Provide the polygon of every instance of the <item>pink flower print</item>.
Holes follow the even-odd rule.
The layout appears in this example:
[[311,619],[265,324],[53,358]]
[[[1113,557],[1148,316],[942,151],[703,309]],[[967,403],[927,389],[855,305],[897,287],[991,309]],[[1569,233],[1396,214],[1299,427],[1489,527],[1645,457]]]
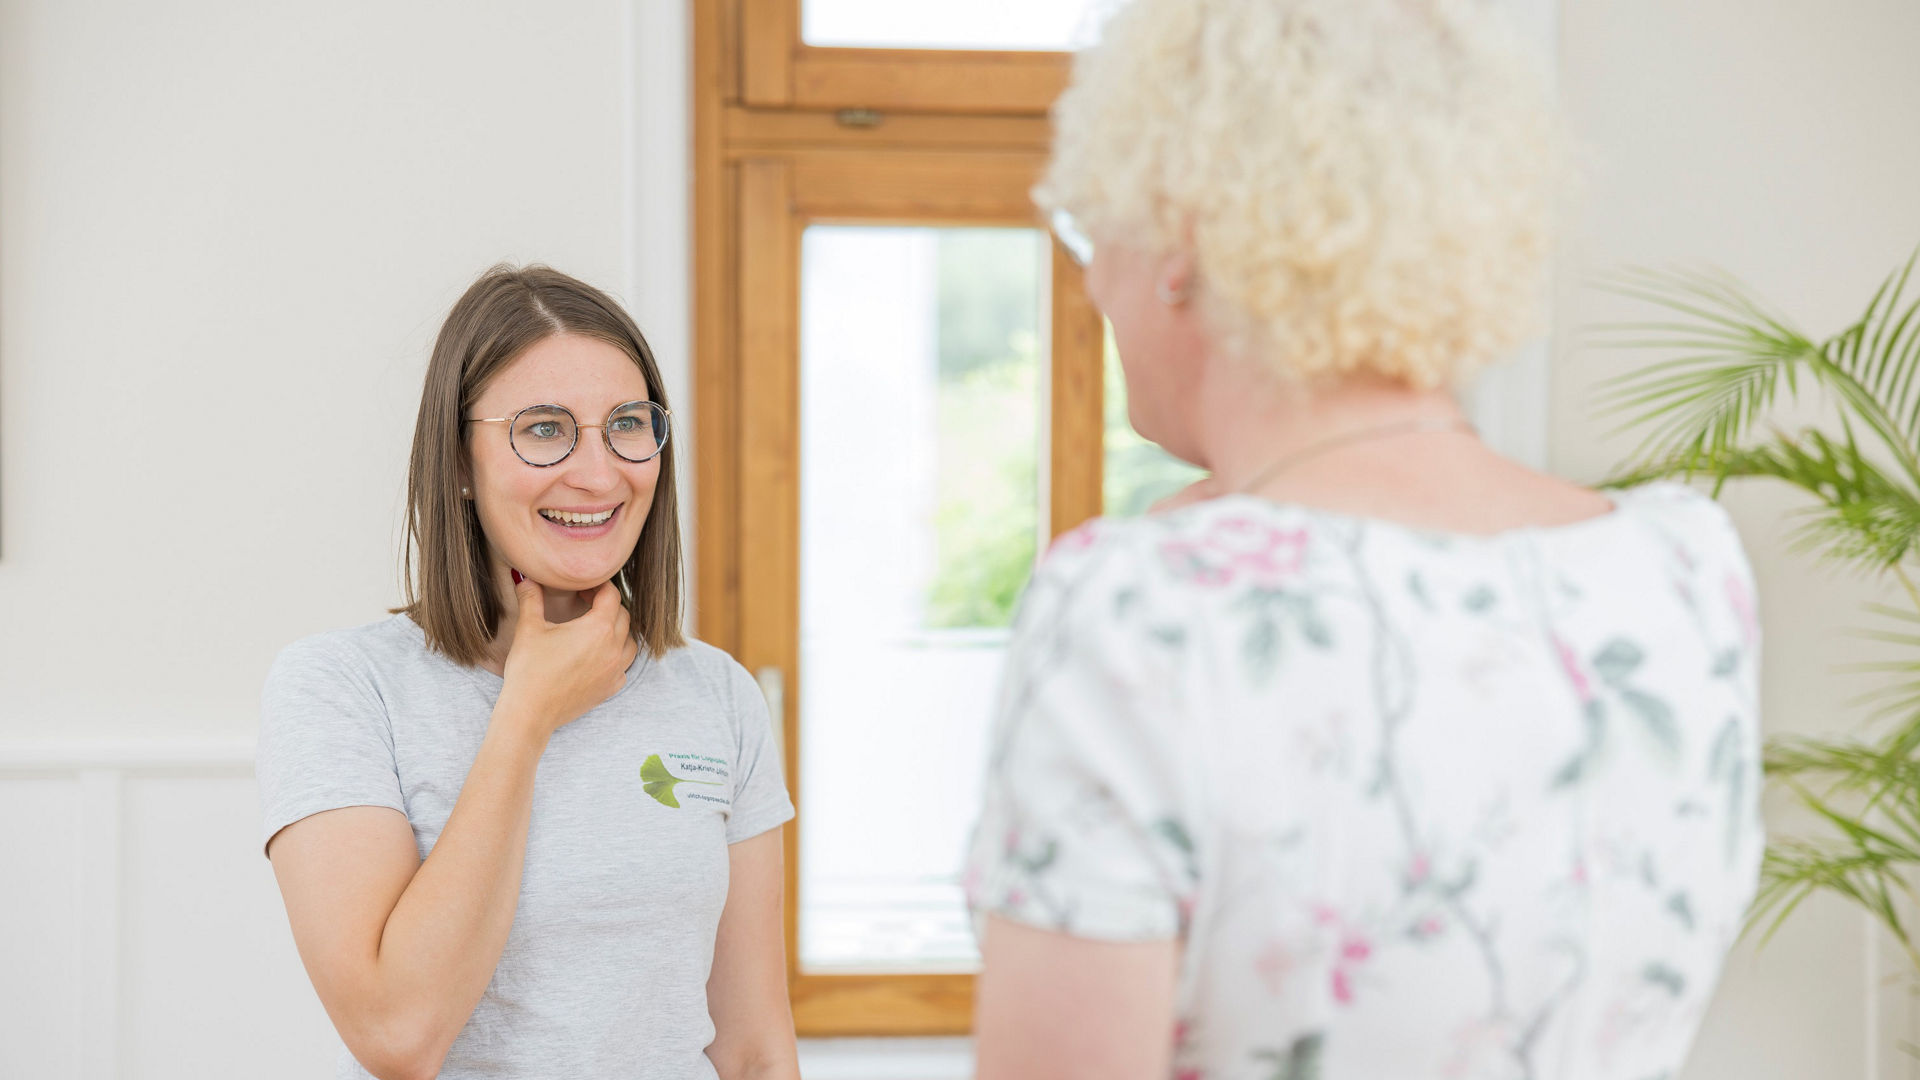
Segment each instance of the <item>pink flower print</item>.
[[1173,1045],[1176,1050],[1184,1047],[1186,1043],[1191,1030],[1190,1022],[1183,1018],[1176,1021],[1173,1033]]
[[1431,865],[1429,857],[1423,852],[1417,852],[1412,859],[1407,872],[1407,880],[1410,885],[1416,886],[1423,883],[1431,876]]
[[1372,957],[1372,944],[1362,936],[1350,935],[1342,942],[1339,952],[1339,958],[1331,974],[1333,995],[1340,1004],[1350,1004],[1353,999],[1352,971]]
[[969,865],[963,873],[962,882],[963,895],[970,906],[975,904],[980,897],[981,873],[978,867]]
[[1759,629],[1758,617],[1752,594],[1746,582],[1740,576],[1729,574],[1726,579],[1725,587],[1729,602],[1739,620],[1744,642],[1750,646],[1757,640]]
[[1008,891],[1005,897],[1005,903],[1008,907],[1017,908],[1024,906],[1026,899],[1024,891],[1016,888]]
[[1511,1033],[1507,1022],[1489,1019],[1472,1022],[1455,1031],[1452,1051],[1441,1066],[1441,1076],[1447,1078],[1484,1076],[1511,1061]]
[[1577,657],[1572,648],[1563,640],[1556,635],[1552,640],[1564,672],[1571,683],[1580,701],[1584,704],[1591,702],[1594,698],[1591,682],[1583,670]]
[[1278,996],[1284,992],[1287,981],[1300,967],[1298,958],[1283,940],[1274,939],[1268,942],[1255,954],[1253,966],[1262,983],[1271,995]]
[[1192,894],[1184,894],[1177,897],[1176,902],[1180,924],[1184,927],[1190,924],[1197,906],[1197,897]]
[[1431,938],[1439,935],[1446,930],[1446,922],[1440,916],[1428,916],[1417,923],[1415,929],[1415,937],[1422,939]]
[[1086,550],[1094,545],[1098,538],[1100,519],[1096,518],[1088,521],[1077,527],[1055,538],[1047,550],[1049,557],[1055,553],[1070,554]]
[[1257,587],[1275,587],[1297,575],[1304,564],[1309,538],[1304,530],[1283,530],[1248,518],[1229,518],[1218,523],[1205,539],[1204,546],[1223,557],[1232,573],[1245,576]]
[[1192,1067],[1187,1067],[1176,1070],[1175,1076],[1177,1080],[1203,1080],[1205,1074],[1201,1069]]
[[1578,859],[1574,864],[1571,877],[1574,884],[1578,886],[1586,886],[1589,882],[1589,873],[1587,865],[1584,859]]
[[1695,562],[1691,554],[1685,547],[1678,544],[1673,544],[1672,549],[1676,559],[1683,568],[1690,571],[1694,569]]
[[1230,568],[1211,561],[1208,553],[1200,546],[1187,541],[1173,540],[1160,545],[1160,555],[1172,573],[1194,584],[1211,587],[1230,585],[1235,577]]
[[1313,917],[1317,925],[1323,926],[1331,926],[1337,924],[1341,921],[1340,915],[1332,906],[1325,904],[1316,904],[1312,910]]

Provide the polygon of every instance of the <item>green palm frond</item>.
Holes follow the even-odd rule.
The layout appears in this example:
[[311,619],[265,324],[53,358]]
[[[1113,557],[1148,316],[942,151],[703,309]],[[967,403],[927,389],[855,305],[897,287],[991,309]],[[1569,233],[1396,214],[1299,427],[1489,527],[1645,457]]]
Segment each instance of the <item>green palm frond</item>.
[[1920,297],[1907,303],[1904,292],[1920,259],[1918,248],[1904,266],[1886,279],[1862,318],[1835,338],[1831,345],[1834,362],[1887,409],[1887,420],[1910,447],[1920,440],[1920,392],[1916,392],[1913,367],[1920,357]]
[[1876,743],[1797,738],[1777,740],[1767,748],[1765,768],[1774,779],[1793,783],[1824,797],[1858,799],[1857,810],[1862,813],[1886,810],[1893,814],[1892,826],[1920,849],[1920,761],[1915,761],[1914,744],[1920,737],[1920,717],[1915,717]]
[[1768,941],[1800,904],[1817,893],[1832,893],[1848,899],[1873,915],[1907,951],[1918,968],[1920,959],[1899,909],[1913,900],[1900,868],[1912,865],[1913,855],[1903,850],[1887,851],[1867,837],[1855,844],[1816,844],[1795,839],[1778,843],[1769,850],[1764,861],[1762,883],[1750,916],[1749,927],[1763,927],[1762,941]]
[[[1872,606],[1876,622],[1857,636],[1896,650],[1892,658],[1850,665],[1849,670],[1886,680],[1856,699],[1871,723],[1892,722],[1877,739],[1789,739],[1770,742],[1764,766],[1819,822],[1821,836],[1777,838],[1769,847],[1749,928],[1765,925],[1767,938],[1813,894],[1839,895],[1868,911],[1901,943],[1919,974],[1920,955],[1903,914],[1920,905],[1913,883],[1920,874],[1920,592],[1913,569],[1920,560],[1920,298],[1908,299],[1920,258],[1920,249],[1882,283],[1860,318],[1826,341],[1814,342],[1727,275],[1711,271],[1629,271],[1602,283],[1607,289],[1663,309],[1665,321],[1613,325],[1599,332],[1600,345],[1658,349],[1672,357],[1610,381],[1603,386],[1602,408],[1642,434],[1640,445],[1610,484],[1624,487],[1670,477],[1711,479],[1716,494],[1732,479],[1772,478],[1810,495],[1794,542],[1826,559],[1899,580],[1913,607]],[[1776,406],[1796,400],[1803,388],[1822,392],[1838,412],[1837,426],[1788,432],[1763,426]]]
[[1594,341],[1606,348],[1658,348],[1679,355],[1605,382],[1602,387],[1602,408],[1607,414],[1626,417],[1621,430],[1638,429],[1644,433],[1628,473],[1645,474],[1665,463],[1712,459],[1735,453],[1783,395],[1796,397],[1805,378],[1838,401],[1850,433],[1853,423],[1872,433],[1912,488],[1920,488],[1920,391],[1914,387],[1914,368],[1920,361],[1920,297],[1908,302],[1904,296],[1920,256],[1918,248],[1906,264],[1885,280],[1861,318],[1827,341],[1819,344],[1768,308],[1737,281],[1719,272],[1630,270],[1600,281],[1604,289],[1666,309],[1677,320],[1616,324],[1598,329]]
[[1880,625],[1852,632],[1853,636],[1906,650],[1902,658],[1849,665],[1841,670],[1857,674],[1875,674],[1894,678],[1854,697],[1848,704],[1866,710],[1865,719],[1870,726],[1897,719],[1893,735],[1889,736],[1889,752],[1908,758],[1920,753],[1920,613],[1878,604],[1868,605],[1868,612],[1880,618]]
[[1657,461],[1720,455],[1735,450],[1755,424],[1772,409],[1782,390],[1795,393],[1802,373],[1820,347],[1738,290],[1704,273],[1635,270],[1601,283],[1611,291],[1669,309],[1684,321],[1613,325],[1600,329],[1596,343],[1609,348],[1658,348],[1679,353],[1677,357],[1604,383],[1601,401],[1608,414],[1632,414],[1624,427],[1642,429],[1644,438],[1634,456],[1642,466]]
[[1609,486],[1632,486],[1667,477],[1711,477],[1717,491],[1730,479],[1769,477],[1789,483],[1814,496],[1818,502],[1800,512],[1806,520],[1795,539],[1802,550],[1816,551],[1829,560],[1862,563],[1877,572],[1920,552],[1920,494],[1912,487],[1895,480],[1864,454],[1849,432],[1842,441],[1810,427],[1795,434],[1775,431],[1767,441],[1748,448],[1689,450],[1675,456],[1641,464],[1606,481]]

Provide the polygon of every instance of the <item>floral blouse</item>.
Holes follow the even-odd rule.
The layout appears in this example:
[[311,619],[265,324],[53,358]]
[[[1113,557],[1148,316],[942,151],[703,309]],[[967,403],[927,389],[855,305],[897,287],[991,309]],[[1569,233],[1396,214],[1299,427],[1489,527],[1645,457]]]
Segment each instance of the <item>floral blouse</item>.
[[1243,496],[1221,497],[1160,518],[1095,522],[1060,539],[1022,600],[993,738],[983,814],[972,841],[966,884],[973,910],[1094,940],[1181,940],[1173,1077],[1179,1080],[1656,1080],[1677,1075],[1754,891],[1763,838],[1758,806],[1758,630],[1752,575],[1735,531],[1717,503],[1683,486],[1663,484],[1613,494],[1615,512],[1565,527],[1520,529],[1485,537],[1430,532]]

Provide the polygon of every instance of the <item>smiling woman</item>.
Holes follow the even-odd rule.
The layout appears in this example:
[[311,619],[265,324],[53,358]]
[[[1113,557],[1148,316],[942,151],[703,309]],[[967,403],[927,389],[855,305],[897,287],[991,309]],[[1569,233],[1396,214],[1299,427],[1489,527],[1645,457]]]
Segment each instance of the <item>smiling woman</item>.
[[279,654],[265,689],[258,767],[268,848],[304,965],[344,1044],[336,1077],[441,1078],[647,1075],[798,1078],[784,973],[781,826],[792,817],[764,704],[751,677],[720,650],[683,638],[671,420],[652,353],[628,316],[605,293],[550,269],[497,267],[481,277],[449,314],[430,361],[411,460],[407,603],[379,622],[299,640]]
[[[510,628],[501,641],[503,587],[514,569],[550,588],[546,598],[563,616],[581,609],[575,592],[612,580],[650,651],[681,645],[682,590],[674,451],[667,437],[667,401],[652,350],[628,317],[606,296],[548,268],[500,268],[483,276],[454,308],[436,346],[417,422],[409,482],[408,582],[407,613],[452,660],[498,667],[511,643]],[[573,531],[543,518],[543,512],[593,514],[627,509],[603,529]],[[642,415],[658,439],[650,453],[621,454],[617,446],[634,440],[626,428]],[[574,409],[605,418],[597,427],[608,437],[580,447]],[[590,547],[557,543],[603,541]]]

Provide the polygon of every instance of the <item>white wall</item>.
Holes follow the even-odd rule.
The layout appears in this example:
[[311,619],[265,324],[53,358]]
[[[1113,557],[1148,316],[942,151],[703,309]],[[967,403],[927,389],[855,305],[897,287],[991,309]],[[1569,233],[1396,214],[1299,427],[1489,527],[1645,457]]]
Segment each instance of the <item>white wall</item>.
[[[685,401],[685,17],[675,0],[261,4],[235,0],[0,0],[0,1077],[324,1077],[325,1023],[297,967],[265,864],[254,850],[247,752],[260,680],[276,647],[309,631],[372,619],[396,597],[394,554],[404,460],[426,352],[440,317],[471,276],[495,259],[544,260],[612,289],[631,304]],[[1910,0],[1612,0],[1564,5],[1560,80],[1597,157],[1588,242],[1564,281],[1555,321],[1563,330],[1622,313],[1576,282],[1581,268],[1704,257],[1730,267],[1825,331],[1856,311],[1883,272],[1920,240],[1918,6]],[[1889,1080],[1907,1067],[1885,1048],[1907,1029],[1900,999],[1871,993],[1870,940],[1851,911],[1815,907],[1767,950],[1737,957],[1687,1080]],[[1776,732],[1840,725],[1838,663],[1863,585],[1819,577],[1784,549],[1780,498],[1756,491],[1734,501],[1762,575],[1769,640],[1767,714]],[[1563,331],[1554,362],[1549,459],[1561,473],[1593,480],[1624,450],[1587,411],[1592,382],[1624,361],[1575,351]],[[140,441],[132,416],[183,415]]]
[[304,633],[371,620],[397,599],[396,545],[405,463],[427,353],[441,317],[474,275],[496,260],[546,261],[623,297],[652,341],[676,399],[686,398],[686,14],[669,0],[256,3],[249,0],[0,0],[0,1078],[330,1077],[332,1034],[299,966],[258,837],[250,752],[260,685],[275,650]]
[[[1594,153],[1588,235],[1561,278],[1550,456],[1556,471],[1585,481],[1599,478],[1632,447],[1590,412],[1596,382],[1641,360],[1574,348],[1573,329],[1645,313],[1582,285],[1582,275],[1627,264],[1709,261],[1728,268],[1824,337],[1861,313],[1880,280],[1920,243],[1920,6],[1912,0],[1685,0],[1571,0],[1563,5],[1560,76],[1571,112]],[[1871,993],[1875,944],[1853,910],[1822,902],[1803,911],[1769,947],[1737,953],[1687,1074],[1689,1080],[1909,1077],[1913,1061],[1892,1048],[1909,1029],[1904,992]],[[1876,591],[1867,583],[1813,570],[1809,558],[1787,551],[1789,497],[1758,485],[1729,498],[1760,577],[1766,647],[1763,707],[1772,733],[1839,732],[1853,721],[1841,702],[1858,687],[1833,669],[1859,655],[1861,644],[1842,635]],[[1779,815],[1769,822],[1776,830],[1794,825]]]
[[[476,274],[497,259],[543,260],[622,295],[656,337],[677,393],[685,390],[684,225],[684,157],[670,152],[684,132],[684,22],[676,4],[617,0],[282,4],[226,0],[0,0],[0,509],[0,738],[250,736],[261,677],[279,645],[314,630],[369,621],[397,599],[396,542],[407,452],[428,348],[446,309]],[[643,76],[670,95],[635,106]]]

